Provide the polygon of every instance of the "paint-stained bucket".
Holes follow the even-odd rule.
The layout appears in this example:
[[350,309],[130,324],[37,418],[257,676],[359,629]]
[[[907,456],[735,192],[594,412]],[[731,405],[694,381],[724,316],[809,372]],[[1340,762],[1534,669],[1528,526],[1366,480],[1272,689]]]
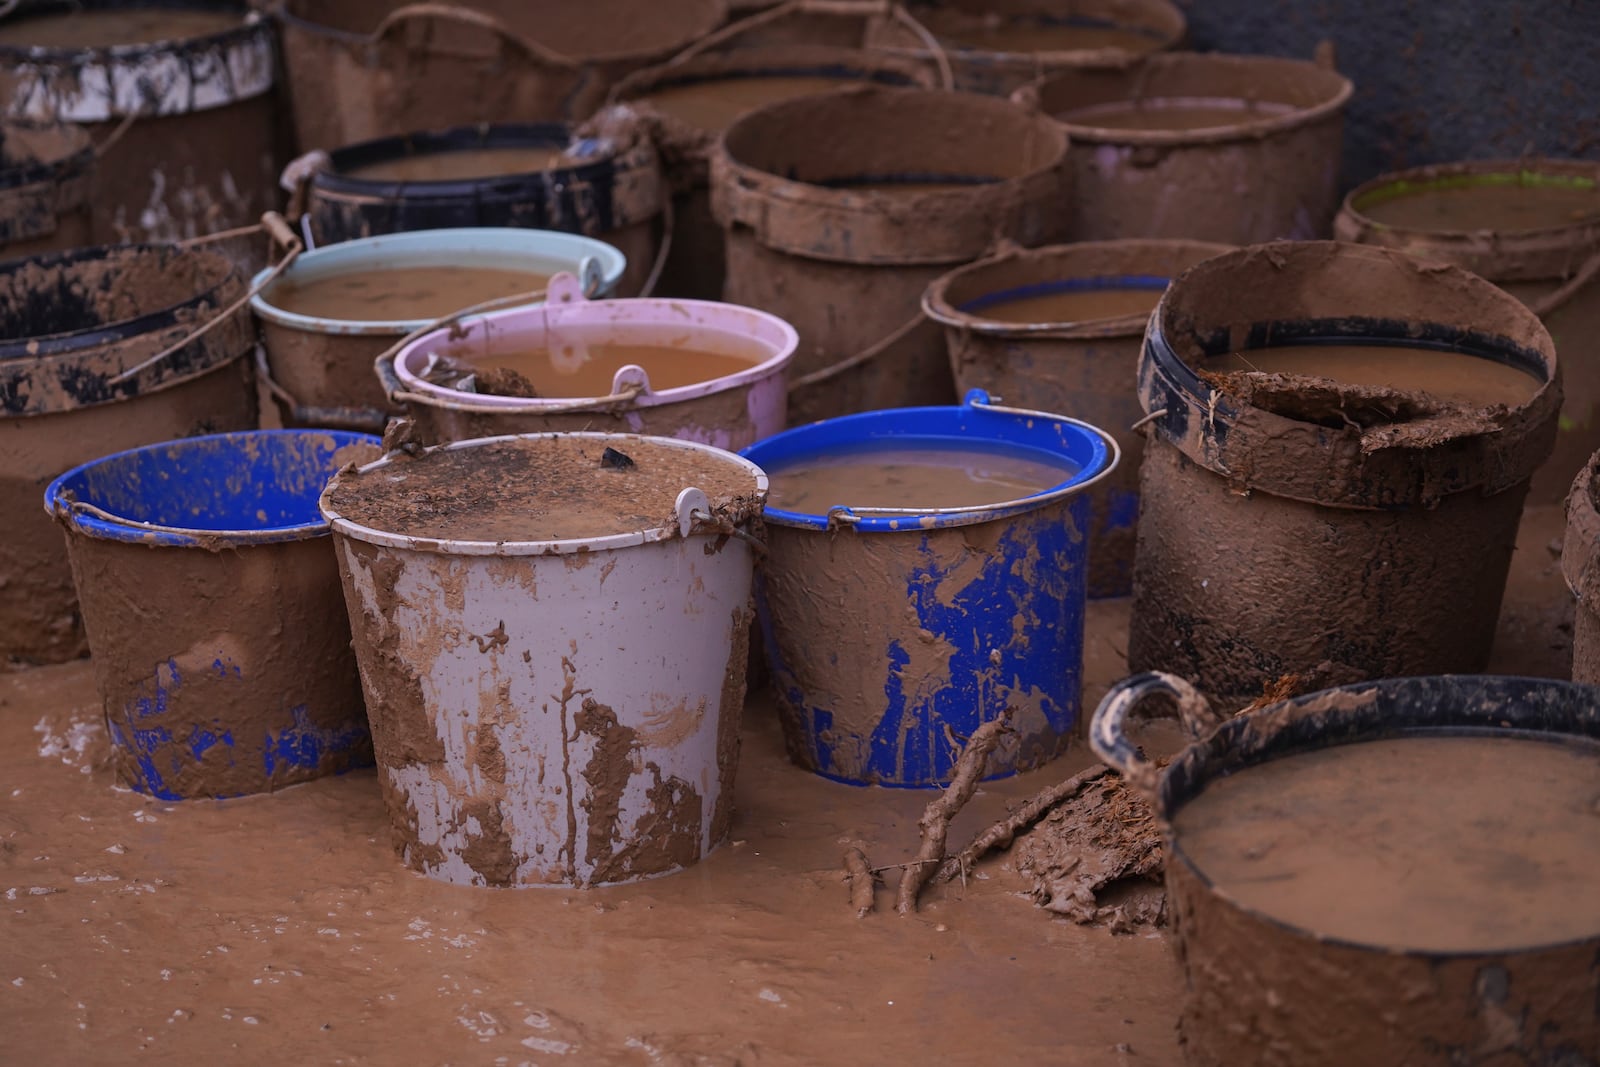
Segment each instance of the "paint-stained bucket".
[[630,881],[691,866],[725,838],[731,817],[750,612],[753,524],[758,522],[767,480],[755,466],[719,450],[683,441],[628,435],[579,433],[496,437],[391,457],[337,477],[323,496],[322,510],[332,522],[382,783],[398,850],[409,867],[446,882],[489,886],[592,885]]
[[94,241],[173,241],[247,225],[277,205],[276,178],[283,158],[274,93],[276,63],[273,26],[242,2],[199,6],[123,0],[44,0],[0,19],[0,106],[8,118],[35,122],[80,124],[103,146],[104,160],[94,175],[92,234]]
[[1566,502],[1567,522],[1561,557],[1562,573],[1576,600],[1573,635],[1572,681],[1600,685],[1600,502],[1595,495],[1600,483],[1596,477],[1600,464],[1600,453],[1596,454],[1577,476]]
[[77,127],[0,121],[0,257],[9,258],[79,247],[90,243],[90,181],[94,166],[94,151],[86,134]]
[[247,357],[251,346],[248,312],[239,307],[219,326],[196,338],[195,331],[243,298],[244,281],[224,257],[204,249],[185,250],[167,245],[89,248],[0,263],[0,497],[0,512],[9,516],[6,535],[0,543],[0,665],[68,660],[85,652],[67,556],[60,535],[38,507],[38,498],[52,477],[95,457],[174,437],[255,427],[256,411]]
[[1600,302],[1600,162],[1531,158],[1446,164],[1387,174],[1357,187],[1346,198],[1334,225],[1336,239],[1390,247],[1468,269],[1518,297],[1539,315],[1550,332],[1564,370],[1565,396],[1555,452],[1534,478],[1530,499],[1536,503],[1554,503],[1563,497],[1577,472],[1600,446]]
[[1073,191],[1069,238],[1078,241],[1139,237],[1178,238],[1245,244],[1281,238],[1305,239],[1327,236],[1337,206],[1344,106],[1353,92],[1350,81],[1317,63],[1269,57],[1198,54],[1157,55],[1127,69],[1072,69],[1019,90],[1015,97],[1060,120],[1070,136]]
[[[1118,461],[1115,441],[1098,429],[1062,416],[997,407],[976,391],[961,406],[899,409],[838,418],[787,431],[742,453],[768,471],[774,487],[765,518],[770,552],[759,576],[758,613],[788,751],[793,762],[829,778],[858,785],[931,786],[948,780],[964,739],[981,725],[1010,712],[1012,728],[988,763],[990,778],[1036,767],[1064,751],[1074,730],[1080,700],[1086,572],[1087,488],[1108,476]],[[905,497],[971,480],[987,503],[905,507]],[[832,479],[795,496],[802,467]]]
[[869,87],[810,96],[763,107],[732,124],[718,143],[712,164],[712,208],[727,237],[725,299],[772,312],[795,325],[801,342],[791,381],[791,418],[797,422],[886,407],[944,403],[955,399],[940,329],[922,316],[920,302],[925,287],[951,267],[983,257],[1005,238],[1029,247],[1063,237],[1069,181],[1066,134],[1059,125],[1000,99],[967,93]]
[[716,26],[726,17],[725,0],[477,0],[471,6],[449,3],[398,3],[393,0],[276,0],[272,7],[280,24],[300,149],[331,149],[363,140],[470,123],[513,121],[581,121],[602,104],[611,85],[632,72],[661,62]]
[[45,492],[45,509],[63,525],[117,769],[122,780],[141,793],[164,799],[236,796],[269,791],[372,762],[371,747],[332,546],[316,501],[337,468],[376,457],[379,439],[365,435],[318,431],[268,430],[204,436],[143,447],[94,460],[55,479]]
[[1229,250],[1229,246],[1187,241],[1130,240],[1011,250],[944,275],[927,289],[923,305],[928,316],[944,325],[951,366],[958,390],[981,389],[1011,405],[1069,415],[1106,429],[1118,442],[1124,458],[1114,473],[1090,490],[1089,597],[1127,596],[1131,589],[1143,438],[1132,428],[1143,416],[1136,389],[1139,354],[1148,317],[1172,277],[1200,261]]
[[864,82],[905,86],[934,84],[930,64],[865,50],[816,46],[741,48],[733,52],[703,55],[638,72],[616,85],[610,99],[626,107],[659,150],[673,199],[673,229],[671,246],[657,294],[709,300],[722,299],[724,278],[724,237],[710,209],[710,154],[721,133],[742,115],[771,103]]
[[392,400],[405,405],[421,442],[433,443],[510,433],[593,429],[677,437],[734,451],[784,428],[786,410],[785,372],[798,341],[792,327],[774,316],[747,307],[711,302],[658,299],[586,300],[574,278],[558,275],[550,284],[550,300],[545,305],[487,313],[424,335],[378,363]]
[[600,239],[622,251],[629,264],[616,289],[623,296],[638,295],[656,259],[665,191],[658,158],[650,144],[627,138],[601,137],[575,139],[566,125],[502,123],[407,134],[350,145],[327,153],[326,160],[296,161],[289,170],[307,183],[307,209],[316,243],[326,244],[391,233],[448,228],[514,227],[572,233]]
[[1529,478],[1553,447],[1561,393],[1556,355],[1547,330],[1523,303],[1466,271],[1379,248],[1330,242],[1264,244],[1214,257],[1175,278],[1150,322],[1139,372],[1140,400],[1151,421],[1142,466],[1129,661],[1132,669],[1181,672],[1223,707],[1244,706],[1288,674],[1334,683],[1417,674],[1482,671],[1488,657]]
[[[600,241],[571,234],[515,229],[468,228],[397,234],[349,241],[302,254],[287,271],[251,299],[251,306],[262,331],[265,362],[261,369],[286,425],[325,425],[380,430],[392,410],[372,362],[401,339],[440,318],[489,299],[527,293],[529,303],[539,302],[550,278],[565,271],[576,275],[591,295],[608,295],[623,274],[626,260],[618,250]],[[265,270],[254,281],[267,281]]]
[[[1191,686],[1172,675],[1144,674],[1113,688],[1094,715],[1089,738],[1097,753],[1148,799],[1164,837],[1166,899],[1184,975],[1178,1031],[1190,1067],[1342,1067],[1349,1064],[1401,1064],[1431,1067],[1497,1063],[1592,1064],[1600,1047],[1600,899],[1593,891],[1600,862],[1600,822],[1592,808],[1600,772],[1600,690],[1563,681],[1487,676],[1431,676],[1381,680],[1296,696],[1229,718],[1217,716]],[[1194,740],[1162,768],[1147,759],[1124,733],[1125,719],[1153,699],[1176,704]]]

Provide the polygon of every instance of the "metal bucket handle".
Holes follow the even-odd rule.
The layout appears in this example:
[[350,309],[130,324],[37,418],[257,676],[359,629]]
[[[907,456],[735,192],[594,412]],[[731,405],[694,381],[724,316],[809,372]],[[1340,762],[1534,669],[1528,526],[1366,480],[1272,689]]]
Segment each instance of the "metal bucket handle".
[[502,45],[509,44],[540,64],[565,70],[579,70],[582,66],[580,61],[561,54],[519,33],[494,16],[479,10],[439,2],[420,2],[406,5],[392,11],[383,19],[372,33],[369,40],[380,45],[399,27],[408,21],[429,19],[454,22],[487,31],[499,39]]
[[1200,740],[1212,733],[1222,721],[1201,693],[1182,677],[1162,672],[1144,672],[1130,677],[1112,687],[1096,708],[1089,729],[1089,744],[1099,758],[1152,799],[1156,796],[1160,771],[1127,736],[1124,726],[1128,716],[1144,701],[1155,695],[1167,695],[1175,702],[1180,720],[1192,740]]

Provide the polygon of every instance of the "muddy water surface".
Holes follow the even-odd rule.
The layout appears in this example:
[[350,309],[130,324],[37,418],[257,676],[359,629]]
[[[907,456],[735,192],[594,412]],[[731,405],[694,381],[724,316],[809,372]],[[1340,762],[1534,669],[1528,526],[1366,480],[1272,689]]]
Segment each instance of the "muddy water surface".
[[1119,102],[1071,110],[1056,116],[1069,124],[1108,129],[1158,131],[1188,131],[1227,127],[1277,118],[1292,113],[1295,109],[1288,105],[1232,99],[1192,98],[1149,98],[1133,102]]
[[413,155],[352,168],[342,173],[347,177],[375,181],[407,182],[456,181],[540,172],[557,166],[566,160],[563,148],[552,146],[529,146],[468,149]]
[[1358,211],[1370,219],[1387,226],[1430,231],[1514,231],[1559,227],[1600,218],[1600,187],[1575,185],[1505,183],[1463,185],[1455,188],[1426,188],[1411,194],[1361,202]]
[[1175,819],[1176,834],[1195,867],[1236,902],[1322,935],[1363,943],[1439,951],[1491,951],[1595,937],[1600,929],[1600,745],[1571,746],[1507,738],[1434,736],[1351,744],[1262,764],[1208,785]]
[[241,27],[244,23],[242,14],[191,10],[145,9],[87,11],[0,20],[0,46],[63,48],[105,48],[123,45],[137,45],[202,37]]
[[772,508],[807,514],[826,514],[831,506],[898,508],[938,508],[980,506],[1029,496],[1067,481],[1075,472],[1074,468],[1002,451],[930,447],[882,448],[826,455],[768,471],[771,484],[768,500]]
[[266,293],[270,304],[292,314],[348,321],[409,321],[434,319],[488,300],[544,290],[550,275],[529,271],[471,267],[432,266],[348,271],[274,284]]
[[716,79],[666,87],[641,96],[637,99],[686,124],[705,131],[722,131],[749,111],[774,103],[800,96],[842,88],[854,83],[850,79],[815,76],[753,76]]
[[1206,359],[1204,369],[1219,372],[1253,371],[1321,377],[1349,385],[1390,388],[1403,391],[1420,392],[1474,406],[1506,405],[1514,407],[1530,400],[1543,383],[1532,375],[1490,359],[1431,349],[1358,344],[1282,346],[1254,349]]
[[720,330],[698,331],[691,336],[672,336],[672,331],[660,328],[644,329],[608,328],[602,335],[571,330],[557,333],[548,348],[499,351],[475,358],[465,354],[456,357],[480,367],[512,371],[526,379],[541,397],[581,398],[610,396],[617,370],[633,364],[645,369],[653,392],[726,378],[749,369],[771,357],[771,349],[742,335]]
[[987,298],[965,308],[969,313],[985,319],[1016,324],[1070,322],[1081,322],[1149,314],[1160,300],[1163,290],[1159,288],[1131,288],[1090,287],[1065,289],[1017,297]]

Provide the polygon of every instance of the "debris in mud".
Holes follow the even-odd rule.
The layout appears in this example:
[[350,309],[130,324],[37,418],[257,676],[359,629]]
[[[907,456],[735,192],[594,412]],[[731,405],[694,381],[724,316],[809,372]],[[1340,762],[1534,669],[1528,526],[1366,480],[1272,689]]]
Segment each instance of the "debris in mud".
[[636,463],[632,458],[616,449],[608,446],[602,452],[600,463],[601,469],[614,470],[624,470],[636,468]]
[[872,870],[860,842],[853,844],[846,849],[843,858],[845,876],[844,880],[849,891],[851,905],[858,918],[863,918],[875,908],[875,892],[879,879]]
[[438,353],[430,353],[419,377],[428,383],[457,391],[485,395],[537,399],[540,395],[536,387],[526,376],[511,368],[502,367],[480,368],[454,360]]
[[971,735],[957,760],[950,785],[928,804],[919,821],[921,845],[917,858],[907,865],[898,888],[896,909],[900,915],[915,914],[917,896],[945,857],[945,845],[951,821],[971,798],[987,766],[988,757],[1006,733],[1010,732],[1011,708],[1000,716],[981,725]]

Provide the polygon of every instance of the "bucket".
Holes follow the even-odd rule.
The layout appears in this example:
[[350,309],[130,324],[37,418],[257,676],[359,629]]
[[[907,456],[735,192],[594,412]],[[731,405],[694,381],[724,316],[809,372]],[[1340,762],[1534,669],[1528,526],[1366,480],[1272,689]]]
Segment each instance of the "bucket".
[[196,437],[120,452],[75,468],[49,484],[44,508],[62,524],[92,652],[91,666],[102,702],[119,777],[134,790],[164,800],[257,794],[372,763],[372,752],[328,528],[317,509],[317,498],[338,467],[377,455],[377,437],[320,431],[266,430]]
[[1136,389],[1138,359],[1148,315],[1173,276],[1200,261],[1229,250],[1228,246],[1186,241],[1132,240],[1047,247],[1029,251],[1014,249],[944,275],[929,287],[922,302],[926,315],[944,325],[951,366],[958,390],[981,389],[1014,405],[1068,415],[1107,429],[1117,442],[1124,458],[1115,471],[1090,491],[1088,594],[1090,598],[1124,596],[1131,591],[1138,502],[1138,473],[1144,438],[1132,428],[1143,416]]
[[1062,121],[1070,137],[1073,193],[1069,240],[1084,241],[1135,237],[1180,238],[1244,245],[1279,238],[1325,238],[1338,204],[1339,166],[1344,106],[1353,91],[1349,80],[1312,62],[1253,56],[1175,54],[1154,56],[1127,69],[1071,69],[1018,91],[1017,97]]
[[690,866],[725,838],[731,817],[749,624],[753,521],[757,522],[767,480],[755,466],[705,445],[643,436],[581,433],[495,437],[390,457],[337,477],[322,498],[323,513],[332,521],[385,799],[399,851],[408,867],[441,881],[484,886],[588,886],[637,880]]
[[[1190,677],[1214,702],[1246,705],[1288,673],[1337,684],[1376,677],[1483,670],[1488,656],[1529,478],[1551,449],[1560,401],[1559,371],[1548,332],[1523,304],[1468,272],[1367,246],[1308,241],[1262,245],[1212,258],[1175,278],[1151,320],[1139,369],[1139,396],[1151,424],[1142,465],[1129,661],[1134,670],[1164,669]],[[1269,369],[1287,352],[1309,361],[1300,372],[1252,373],[1229,370],[1234,360]],[[1361,386],[1363,358],[1376,385]],[[1326,349],[1329,344],[1376,346],[1368,350]]]
[[89,244],[89,186],[94,167],[95,152],[86,134],[76,127],[0,121],[0,257],[9,258],[62,250]]
[[1600,502],[1596,498],[1596,466],[1600,459],[1599,453],[1579,472],[1566,503],[1567,522],[1561,557],[1562,573],[1576,600],[1573,635],[1572,681],[1588,684],[1600,684],[1600,561],[1596,558],[1600,547]]
[[[1397,678],[1312,693],[1219,721],[1193,689],[1175,676],[1145,674],[1129,679],[1109,692],[1093,719],[1090,740],[1097,753],[1148,797],[1164,836],[1166,894],[1184,977],[1179,1036],[1190,1067],[1251,1063],[1267,1067],[1399,1064],[1433,1067],[1470,1063],[1587,1063],[1600,1047],[1599,916],[1586,870],[1600,854],[1600,825],[1591,808],[1600,750],[1597,689],[1567,682],[1490,676]],[[1161,769],[1141,755],[1124,733],[1125,718],[1156,696],[1177,700],[1196,739]]]
[[0,20],[0,93],[6,116],[17,121],[81,124],[100,144],[105,163],[95,169],[92,228],[93,240],[106,242],[174,241],[248,225],[277,205],[276,179],[282,157],[274,98],[275,56],[272,24],[241,3],[199,7],[121,0],[46,0]]
[[933,70],[927,63],[856,49],[815,46],[743,48],[729,53],[703,55],[638,72],[616,85],[610,98],[633,112],[660,152],[674,201],[672,242],[658,294],[708,300],[722,299],[724,277],[724,237],[710,209],[710,155],[723,130],[740,116],[769,103],[864,82],[908,86],[933,84]]
[[[733,451],[783,429],[786,409],[784,374],[798,342],[794,330],[779,318],[750,308],[711,302],[658,299],[586,300],[574,279],[558,275],[551,283],[549,304],[483,314],[422,336],[378,363],[393,402],[406,404],[418,440],[430,444],[507,433],[596,429],[640,433],[690,440]],[[731,370],[717,377],[655,387],[650,382],[652,367],[635,362],[618,363],[604,395],[590,397],[493,395],[435,381],[436,358],[487,368],[509,353],[547,352],[548,365],[575,372],[591,354],[590,346],[617,344],[717,352],[730,349],[737,358],[716,363]],[[658,366],[656,381],[666,383]]]
[[480,0],[468,6],[446,3],[397,4],[392,0],[277,0],[273,7],[281,28],[285,62],[293,98],[296,136],[302,150],[330,149],[374,138],[472,123],[514,121],[581,121],[602,104],[611,85],[632,72],[660,62],[717,26],[727,14],[724,0],[600,0],[577,5],[563,0]]
[[726,300],[770,311],[796,326],[801,342],[791,382],[791,418],[799,422],[865,410],[948,401],[954,396],[940,329],[923,318],[919,305],[926,286],[953,266],[983,257],[1002,239],[1032,246],[1061,238],[1069,183],[1066,135],[1058,125],[1005,101],[969,93],[866,87],[801,98],[763,107],[732,124],[718,143],[712,164],[712,208],[726,235]]
[[[566,125],[502,123],[409,134],[350,145],[327,154],[327,166],[315,169],[308,183],[307,209],[317,243],[326,244],[391,233],[447,228],[512,227],[573,233],[601,239],[623,252],[629,267],[616,287],[622,295],[638,295],[656,259],[664,191],[659,161],[650,145],[604,137],[575,140]],[[482,173],[475,168],[514,168],[510,172],[474,177],[429,177],[433,174]]]
[[901,409],[842,417],[787,431],[741,453],[770,473],[775,495],[796,465],[864,456],[885,463],[884,448],[960,451],[1007,462],[1036,461],[1057,472],[1062,480],[1031,493],[976,506],[896,509],[845,501],[792,512],[775,499],[765,511],[769,553],[758,580],[757,611],[789,756],[794,763],[830,779],[858,785],[933,786],[949,780],[963,741],[982,724],[1010,713],[1012,728],[989,759],[989,778],[1037,767],[1065,751],[1076,721],[1081,691],[1088,507],[1085,489],[1107,477],[1118,462],[1115,441],[1098,429],[1063,416],[998,407],[976,390],[960,406]]
[[[608,294],[625,271],[623,254],[603,242],[570,234],[528,230],[481,228],[402,233],[349,241],[301,254],[285,273],[250,301],[262,332],[265,361],[261,370],[286,426],[331,425],[380,431],[392,409],[373,369],[373,361],[404,337],[455,310],[462,310],[498,293],[467,284],[470,280],[423,279],[418,285],[438,284],[460,290],[461,305],[419,318],[337,318],[300,313],[278,304],[289,292],[308,291],[337,277],[383,270],[421,271],[442,268],[528,273],[527,284],[516,291],[542,292],[547,278],[563,271],[579,274],[588,293]],[[443,289],[434,291],[435,300],[447,293]],[[265,270],[254,281],[266,281]]]
[[59,533],[37,503],[48,482],[65,470],[99,456],[175,437],[254,427],[256,410],[247,357],[251,342],[247,314],[240,308],[217,328],[195,338],[196,324],[209,322],[244,295],[244,282],[226,259],[212,251],[161,246],[91,247],[0,263],[0,375],[0,452],[7,460],[0,477],[0,511],[10,516],[0,555],[0,665],[59,662],[86,652],[67,555]]
[[1518,297],[1539,315],[1550,332],[1563,365],[1565,394],[1556,448],[1549,462],[1535,476],[1530,499],[1539,504],[1560,502],[1581,467],[1600,446],[1600,357],[1593,340],[1600,332],[1600,163],[1535,158],[1446,164],[1387,174],[1357,187],[1346,198],[1334,225],[1337,239],[1389,247],[1468,269]]

